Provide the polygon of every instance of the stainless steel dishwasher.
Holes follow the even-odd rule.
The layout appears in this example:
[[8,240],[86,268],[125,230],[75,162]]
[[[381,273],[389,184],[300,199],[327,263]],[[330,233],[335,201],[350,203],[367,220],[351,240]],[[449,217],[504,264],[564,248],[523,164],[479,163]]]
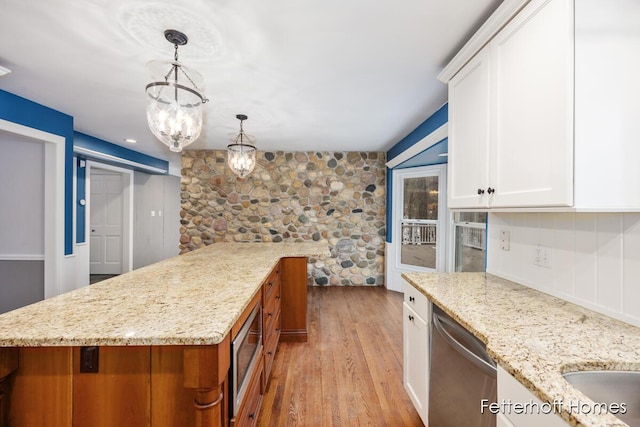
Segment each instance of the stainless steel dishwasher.
[[495,362],[486,354],[486,346],[482,342],[434,304],[431,327],[431,360],[428,413],[429,427],[496,427],[496,416],[488,411],[481,413],[481,400],[486,398],[490,402],[496,402],[497,386],[497,375]]

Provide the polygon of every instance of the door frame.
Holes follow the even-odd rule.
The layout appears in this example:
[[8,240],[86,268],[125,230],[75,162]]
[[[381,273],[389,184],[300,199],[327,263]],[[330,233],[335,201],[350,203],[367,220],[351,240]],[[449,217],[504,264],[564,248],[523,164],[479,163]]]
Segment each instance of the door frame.
[[[394,267],[400,271],[407,271],[430,272],[438,271],[442,272],[446,271],[447,265],[447,252],[450,216],[447,209],[447,164],[441,164],[401,169],[394,169],[392,172],[393,197],[392,206],[393,236],[392,241],[395,248],[395,254]],[[402,230],[400,224],[403,214],[403,182],[405,178],[416,178],[425,176],[438,176],[438,226],[437,224],[438,235],[436,247],[436,264],[435,269],[409,265],[401,263]]]
[[133,192],[134,186],[134,174],[133,170],[127,169],[90,160],[86,160],[86,196],[85,231],[87,249],[86,268],[90,275],[90,236],[91,184],[91,177],[92,169],[101,169],[119,173],[123,176],[123,186],[122,193],[123,197],[122,212],[122,274],[132,270],[133,262],[133,216],[134,196]]

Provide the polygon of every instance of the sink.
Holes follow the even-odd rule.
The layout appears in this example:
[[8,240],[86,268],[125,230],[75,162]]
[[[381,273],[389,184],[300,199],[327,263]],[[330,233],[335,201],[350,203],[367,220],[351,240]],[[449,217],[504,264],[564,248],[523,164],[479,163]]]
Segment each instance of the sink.
[[626,403],[626,413],[618,412],[612,414],[631,426],[640,426],[640,371],[601,371],[582,371],[568,372],[562,375],[568,382],[596,403],[603,403],[608,405]]

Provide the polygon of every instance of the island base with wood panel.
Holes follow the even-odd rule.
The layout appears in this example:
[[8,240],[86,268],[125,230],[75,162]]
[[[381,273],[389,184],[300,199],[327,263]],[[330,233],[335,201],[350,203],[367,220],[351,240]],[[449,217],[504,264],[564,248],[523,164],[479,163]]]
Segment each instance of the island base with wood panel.
[[[306,257],[291,257],[281,259],[264,281],[258,291],[222,342],[212,345],[87,346],[60,346],[0,348],[0,426],[22,427],[27,426],[89,426],[94,427],[120,425],[165,427],[182,426],[210,427],[255,425],[278,340],[307,341],[306,284]],[[250,382],[251,391],[241,406],[237,419],[232,418],[229,411],[231,352],[231,342],[256,304],[262,304],[263,316],[274,317],[273,321],[266,319],[264,333],[270,342],[262,346],[265,350]]]

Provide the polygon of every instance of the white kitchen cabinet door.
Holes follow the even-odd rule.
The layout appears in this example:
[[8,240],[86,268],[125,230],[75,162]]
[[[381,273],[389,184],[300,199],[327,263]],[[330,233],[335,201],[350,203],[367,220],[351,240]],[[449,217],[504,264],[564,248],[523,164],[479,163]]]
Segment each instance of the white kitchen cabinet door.
[[487,189],[488,185],[488,171],[490,112],[490,75],[488,50],[486,49],[476,55],[449,83],[449,120],[448,125],[450,142],[449,147],[449,167],[448,208],[470,208],[487,207],[488,199]]
[[491,207],[546,206],[573,206],[573,28],[573,0],[533,0],[497,34],[490,44],[494,87],[495,113],[492,123],[489,180]]
[[427,425],[428,421],[429,349],[429,335],[428,322],[421,317],[404,302],[403,307],[403,378],[405,388],[423,422]]
[[[543,402],[539,399],[515,378],[500,366],[497,367],[497,402],[510,402],[514,403],[529,404],[529,408],[543,408]],[[499,415],[497,426],[533,427],[545,426],[546,427],[567,427],[569,424],[562,419],[560,415],[555,413],[548,407],[544,407],[544,411],[537,412],[533,410],[527,413],[518,413],[522,411],[512,411],[508,413],[500,413],[501,416],[509,420],[511,424],[507,424]]]

